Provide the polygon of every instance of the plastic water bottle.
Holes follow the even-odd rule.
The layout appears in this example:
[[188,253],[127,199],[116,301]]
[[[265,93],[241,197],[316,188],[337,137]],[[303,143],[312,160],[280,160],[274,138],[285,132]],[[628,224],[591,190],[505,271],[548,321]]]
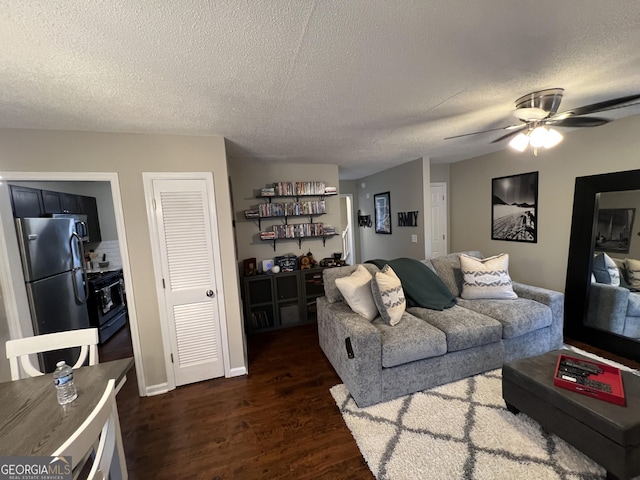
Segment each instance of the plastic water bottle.
[[71,367],[67,365],[65,361],[61,361],[56,364],[57,367],[53,374],[54,378],[54,384],[56,387],[58,404],[63,405],[68,404],[77,398],[77,391],[73,379],[73,371]]

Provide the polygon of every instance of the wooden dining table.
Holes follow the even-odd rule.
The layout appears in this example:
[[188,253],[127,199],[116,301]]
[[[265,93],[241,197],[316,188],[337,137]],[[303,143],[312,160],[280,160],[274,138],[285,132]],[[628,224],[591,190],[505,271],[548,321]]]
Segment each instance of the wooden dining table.
[[96,406],[104,393],[109,379],[114,379],[117,386],[135,363],[132,357],[74,369],[74,381],[79,395],[72,403],[62,406],[58,404],[52,374],[0,383],[0,456],[50,456],[74,433]]

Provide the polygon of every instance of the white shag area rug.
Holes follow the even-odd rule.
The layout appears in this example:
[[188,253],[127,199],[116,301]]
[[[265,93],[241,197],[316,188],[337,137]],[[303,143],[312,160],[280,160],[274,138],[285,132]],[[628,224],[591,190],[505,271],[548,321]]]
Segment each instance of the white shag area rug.
[[[508,411],[502,398],[501,368],[493,371],[368,407],[358,408],[343,384],[332,387],[330,391],[368,466],[377,480],[423,480],[427,479],[504,480],[532,479],[539,480],[583,480],[604,479],[606,474],[604,469],[558,437],[543,431],[539,424],[522,413],[515,415]],[[571,350],[587,355],[582,351],[571,347]]]

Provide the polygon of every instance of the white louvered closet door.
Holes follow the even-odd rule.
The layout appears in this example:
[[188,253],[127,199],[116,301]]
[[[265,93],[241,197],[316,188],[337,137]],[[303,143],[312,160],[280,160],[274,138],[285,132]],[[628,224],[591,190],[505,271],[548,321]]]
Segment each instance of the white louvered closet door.
[[169,335],[171,339],[172,360],[176,386],[204,380],[224,375],[219,308],[216,282],[212,235],[217,231],[217,226],[212,226],[208,195],[213,196],[212,183],[208,192],[206,180],[162,180],[154,179],[153,184],[155,211],[161,250],[166,311],[168,318]]

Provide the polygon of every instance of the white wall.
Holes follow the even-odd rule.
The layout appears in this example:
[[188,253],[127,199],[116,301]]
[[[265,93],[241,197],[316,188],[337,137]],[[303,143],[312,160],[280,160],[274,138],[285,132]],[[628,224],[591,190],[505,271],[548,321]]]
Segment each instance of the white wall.
[[[575,177],[639,168],[640,135],[640,116],[634,116],[594,128],[584,128],[566,132],[564,141],[556,147],[548,151],[540,151],[536,157],[531,152],[519,153],[510,149],[452,164],[450,168],[450,217],[451,251],[477,249],[488,255],[505,252],[510,254],[510,272],[513,279],[564,292],[572,214]],[[491,178],[523,173],[539,171],[538,226],[538,240],[537,244],[491,240]]]
[[[228,337],[230,348],[230,365],[232,369],[246,367],[239,290],[232,224],[231,205],[224,138],[220,137],[200,137],[161,135],[116,134],[82,132],[0,129],[0,144],[2,148],[2,172],[103,172],[107,170],[117,173],[121,192],[135,300],[135,308],[140,336],[141,353],[147,387],[167,382],[155,285],[148,279],[153,273],[149,231],[141,172],[212,171],[214,176],[217,214],[222,255],[222,271],[225,287],[224,303],[226,311]],[[6,193],[0,200],[6,210],[9,199]]]

